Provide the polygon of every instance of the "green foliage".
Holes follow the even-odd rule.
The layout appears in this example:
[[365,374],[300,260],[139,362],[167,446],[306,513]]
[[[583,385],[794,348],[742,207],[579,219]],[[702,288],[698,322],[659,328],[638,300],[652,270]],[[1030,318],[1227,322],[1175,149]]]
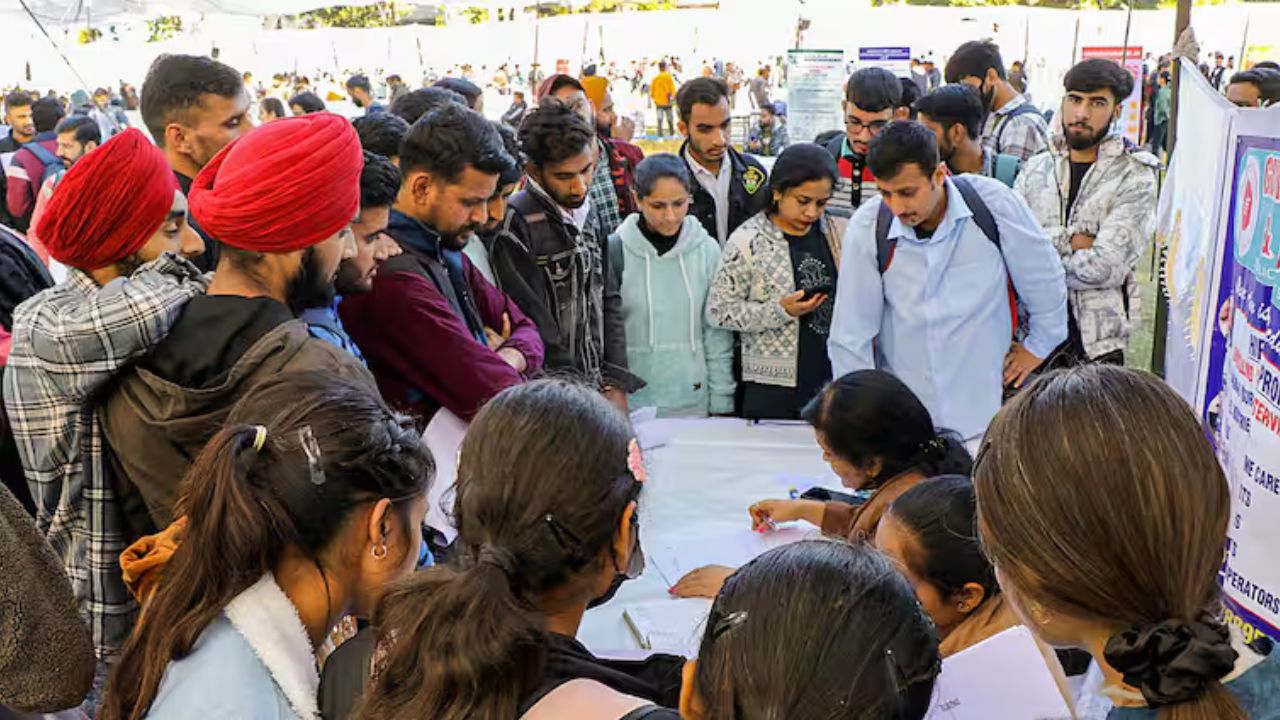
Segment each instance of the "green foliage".
[[489,9],[481,7],[468,7],[463,9],[462,13],[467,19],[470,24],[481,24],[489,21],[490,17]]
[[155,19],[147,21],[148,34],[148,38],[147,42],[157,42],[167,40],[180,35],[182,31],[182,21],[180,17],[176,15],[162,16]]
[[84,28],[79,31],[78,42],[83,45],[89,44],[101,38],[102,36],[102,32],[95,28]]
[[337,6],[319,9],[299,14],[297,18],[306,28],[338,27],[343,28],[373,28],[394,26],[397,21],[409,13],[409,9],[399,8],[394,0],[383,0],[368,6]]

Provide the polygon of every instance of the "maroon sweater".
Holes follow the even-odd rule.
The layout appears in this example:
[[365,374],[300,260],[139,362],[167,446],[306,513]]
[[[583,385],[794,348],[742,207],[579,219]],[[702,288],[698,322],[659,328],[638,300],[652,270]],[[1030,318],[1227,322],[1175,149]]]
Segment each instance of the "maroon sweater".
[[492,285],[464,258],[467,281],[484,326],[501,331],[504,313],[510,315],[511,335],[505,346],[523,353],[528,367],[522,376],[495,352],[477,342],[441,292],[425,275],[409,272],[377,273],[371,293],[345,296],[338,309],[344,327],[366,357],[384,398],[393,406],[420,416],[424,423],[442,406],[468,422],[496,394],[541,372],[545,350],[536,327],[506,295]]

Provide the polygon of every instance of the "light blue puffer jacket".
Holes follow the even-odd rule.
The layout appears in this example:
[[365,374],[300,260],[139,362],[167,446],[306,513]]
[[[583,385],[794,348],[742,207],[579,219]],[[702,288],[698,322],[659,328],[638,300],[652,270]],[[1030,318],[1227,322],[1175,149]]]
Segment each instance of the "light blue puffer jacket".
[[655,406],[664,417],[696,417],[733,412],[734,381],[732,373],[733,334],[705,323],[705,307],[710,288],[720,264],[720,246],[693,216],[686,217],[677,244],[661,257],[639,229],[640,214],[632,214],[609,239],[611,258],[622,257],[621,290],[626,327],[629,370],[645,380],[648,386],[629,396],[632,408]]

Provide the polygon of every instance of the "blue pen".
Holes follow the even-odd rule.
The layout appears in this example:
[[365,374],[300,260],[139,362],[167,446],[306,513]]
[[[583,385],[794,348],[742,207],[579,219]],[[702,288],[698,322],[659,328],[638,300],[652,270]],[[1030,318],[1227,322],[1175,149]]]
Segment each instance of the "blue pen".
[[800,494],[797,488],[792,487],[789,491],[789,498],[792,500],[796,500],[800,498]]

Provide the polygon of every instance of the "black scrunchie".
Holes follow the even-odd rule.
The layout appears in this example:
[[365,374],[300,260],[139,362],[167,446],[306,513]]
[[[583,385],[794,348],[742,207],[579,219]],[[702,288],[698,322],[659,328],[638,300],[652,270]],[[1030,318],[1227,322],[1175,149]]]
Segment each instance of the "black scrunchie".
[[1125,631],[1112,636],[1105,646],[1104,657],[1111,666],[1121,673],[1126,683],[1139,689],[1149,705],[1155,707],[1189,701],[1199,697],[1208,683],[1219,680],[1231,672],[1238,654],[1231,646],[1229,632],[1225,625],[1206,615],[1195,621],[1171,620]]

